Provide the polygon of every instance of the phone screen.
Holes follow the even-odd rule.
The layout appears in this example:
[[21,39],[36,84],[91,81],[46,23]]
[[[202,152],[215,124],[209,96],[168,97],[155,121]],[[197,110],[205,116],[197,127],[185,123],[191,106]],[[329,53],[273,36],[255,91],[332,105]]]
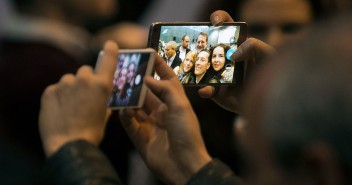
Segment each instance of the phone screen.
[[[170,67],[183,85],[238,85],[242,84],[243,78],[243,70],[244,66],[243,62],[231,61],[231,55],[236,51],[238,46],[247,38],[247,27],[246,23],[240,22],[235,23],[226,23],[221,26],[213,26],[209,23],[154,23],[151,27],[149,35],[149,46],[154,48],[158,53]],[[159,75],[155,73],[154,78],[159,79]]]
[[117,109],[124,107],[140,107],[143,102],[146,90],[146,88],[143,83],[143,77],[146,75],[151,75],[152,71],[152,65],[154,61],[155,51],[151,49],[146,51],[142,50],[119,50],[118,59],[114,75],[113,82],[113,89],[108,103],[108,107]]

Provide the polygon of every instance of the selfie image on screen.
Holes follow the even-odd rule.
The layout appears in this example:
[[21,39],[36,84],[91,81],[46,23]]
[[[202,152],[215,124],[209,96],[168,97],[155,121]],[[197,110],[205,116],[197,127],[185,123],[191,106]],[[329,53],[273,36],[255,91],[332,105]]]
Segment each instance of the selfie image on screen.
[[113,80],[113,89],[109,100],[108,107],[114,107],[133,106],[137,105],[141,91],[143,83],[143,77],[145,74],[149,57],[149,53],[119,53],[118,60]]
[[[181,26],[169,25],[167,26],[161,26],[158,48],[158,53],[173,70],[182,84],[220,84],[222,83],[233,84],[237,81],[234,76],[235,68],[235,63],[230,60],[230,56],[235,52],[238,46],[238,40],[240,32],[240,26],[226,25],[228,26],[205,26],[199,25],[195,26],[185,25]],[[159,80],[159,76],[155,73],[154,77]]]

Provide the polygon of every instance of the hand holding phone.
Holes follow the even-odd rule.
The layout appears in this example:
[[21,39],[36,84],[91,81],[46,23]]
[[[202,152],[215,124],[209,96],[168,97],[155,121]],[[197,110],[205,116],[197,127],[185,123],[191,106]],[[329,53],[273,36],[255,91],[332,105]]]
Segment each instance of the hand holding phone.
[[[258,61],[261,61],[275,53],[275,49],[263,42],[254,38],[249,38],[244,41],[230,57],[235,61],[245,61],[245,70],[243,73],[243,80],[246,80],[252,71],[259,66],[256,65]],[[239,102],[239,96],[241,93],[242,88],[232,87],[221,87],[207,86],[199,89],[198,94],[203,98],[210,98],[216,103],[225,109],[232,112],[241,113]],[[234,22],[230,15],[226,12],[222,10],[219,10],[212,13],[210,17],[211,21],[214,25],[220,25],[226,22]]]

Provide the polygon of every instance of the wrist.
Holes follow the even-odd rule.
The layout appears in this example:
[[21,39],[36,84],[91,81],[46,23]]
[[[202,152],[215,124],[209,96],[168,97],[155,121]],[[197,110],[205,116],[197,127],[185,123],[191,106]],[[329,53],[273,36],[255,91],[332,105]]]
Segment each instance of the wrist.
[[89,137],[85,136],[74,136],[76,137],[60,136],[61,137],[55,136],[57,137],[54,137],[43,139],[43,149],[47,158],[48,158],[57,152],[61,148],[68,143],[73,142],[79,140],[86,140],[84,141],[91,143],[89,144],[95,145],[97,146],[99,142],[95,141],[98,139],[93,139]]
[[48,158],[52,156],[54,154],[61,148],[63,147],[66,142],[67,144],[67,140],[63,139],[55,138],[57,139],[50,138],[52,139],[43,139],[43,149],[46,156]]
[[188,185],[209,184],[244,184],[242,180],[236,177],[233,172],[230,168],[220,161],[216,159],[213,159],[205,165],[184,184]]
[[179,185],[183,185],[187,183],[191,178],[193,176],[197,173],[198,173],[200,169],[201,169],[209,163],[212,159],[208,154],[209,153],[203,154],[202,153],[201,157],[197,157],[196,159],[184,160],[189,162],[181,167],[182,173],[183,174],[183,178],[181,178],[178,180],[180,181],[175,184]]

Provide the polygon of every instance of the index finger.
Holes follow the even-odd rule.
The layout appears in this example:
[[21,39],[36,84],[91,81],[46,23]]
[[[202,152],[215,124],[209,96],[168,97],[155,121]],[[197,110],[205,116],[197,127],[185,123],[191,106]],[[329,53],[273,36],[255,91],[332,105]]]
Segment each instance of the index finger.
[[104,81],[109,82],[109,83],[112,81],[116,66],[117,60],[118,48],[117,44],[112,41],[107,41],[104,45],[103,50],[100,52],[95,70],[95,74]]
[[217,26],[223,24],[225,22],[234,22],[234,21],[230,15],[225,11],[222,10],[218,10],[214,12],[210,15],[210,20],[214,26]]

